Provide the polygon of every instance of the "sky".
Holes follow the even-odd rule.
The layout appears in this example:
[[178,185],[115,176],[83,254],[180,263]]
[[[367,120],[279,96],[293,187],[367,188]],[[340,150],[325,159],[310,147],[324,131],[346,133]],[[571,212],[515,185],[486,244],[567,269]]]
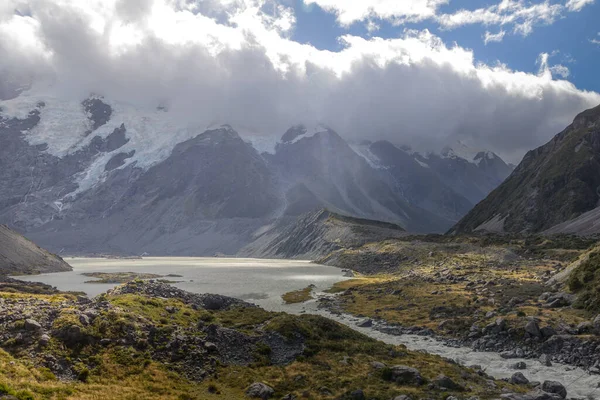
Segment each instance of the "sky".
[[546,142],[571,122],[576,114],[600,103],[600,22],[600,0],[143,0],[3,0],[0,4],[0,97],[16,87],[80,101],[92,93],[145,108],[165,106],[184,123],[197,124],[229,123],[261,135],[282,134],[291,124],[326,124],[349,140],[384,139],[428,150],[460,140],[469,145],[494,151],[510,162],[518,162],[526,152]]

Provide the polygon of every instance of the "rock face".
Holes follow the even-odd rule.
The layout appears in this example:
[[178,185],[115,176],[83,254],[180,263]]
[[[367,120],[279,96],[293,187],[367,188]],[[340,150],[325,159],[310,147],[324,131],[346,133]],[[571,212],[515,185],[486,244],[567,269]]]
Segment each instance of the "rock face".
[[327,254],[343,247],[357,247],[367,243],[402,236],[407,234],[399,225],[377,221],[354,218],[334,213],[327,210],[317,210],[300,216],[292,223],[286,222],[277,225],[265,232],[252,243],[241,250],[239,254],[243,256],[274,258],[307,258],[314,259]]
[[[274,227],[277,234],[295,223],[297,217],[325,208],[332,212],[357,218],[390,222],[412,232],[443,232],[456,222],[474,203],[492,188],[485,185],[463,197],[464,187],[447,182],[443,174],[450,170],[463,177],[463,183],[480,182],[472,174],[497,175],[490,166],[495,158],[487,155],[467,161],[449,154],[429,157],[427,163],[386,141],[369,145],[370,156],[379,160],[375,163],[330,128],[318,127],[310,131],[303,127],[294,127],[276,140],[277,144],[269,153],[228,125],[205,128],[190,127],[166,110],[140,110],[101,98],[91,97],[79,103],[29,95],[0,102],[0,181],[4,182],[0,196],[0,222],[18,230],[49,250],[69,254],[109,253],[114,254],[193,255],[235,254]],[[264,245],[261,240],[254,248]]]
[[0,225],[0,275],[17,274],[69,271],[71,267],[59,257],[50,253],[36,245],[24,237],[11,230],[5,226]]
[[547,231],[553,233],[595,233],[600,231],[600,224],[596,224],[598,213],[593,214],[598,204],[598,187],[600,187],[600,106],[580,113],[570,126],[553,138],[549,143],[527,153],[521,162],[508,179],[465,216],[450,232],[463,233],[481,230],[511,232],[536,232]]

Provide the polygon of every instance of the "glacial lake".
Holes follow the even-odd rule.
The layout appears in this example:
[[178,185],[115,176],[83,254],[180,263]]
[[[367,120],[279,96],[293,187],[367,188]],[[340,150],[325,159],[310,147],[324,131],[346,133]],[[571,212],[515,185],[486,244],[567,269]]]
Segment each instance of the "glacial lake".
[[176,274],[182,278],[168,277],[164,279],[179,281],[173,285],[187,291],[198,293],[216,293],[238,298],[251,302],[271,311],[283,311],[296,314],[304,313],[319,314],[337,321],[376,339],[392,344],[402,344],[413,350],[422,350],[456,360],[463,365],[480,365],[491,375],[497,378],[509,378],[515,371],[511,365],[519,361],[527,363],[527,369],[522,371],[527,378],[533,381],[555,380],[563,383],[567,388],[569,397],[595,399],[600,399],[600,376],[590,375],[581,369],[555,363],[549,367],[544,366],[536,360],[516,359],[503,359],[497,353],[475,352],[466,347],[452,347],[432,338],[412,335],[395,336],[383,333],[371,328],[357,327],[359,319],[349,315],[334,315],[323,309],[319,309],[317,300],[311,300],[306,303],[285,305],[280,296],[290,291],[304,288],[311,284],[315,285],[314,293],[318,296],[329,296],[322,292],[337,282],[347,279],[340,269],[316,264],[306,261],[227,258],[156,258],[139,259],[66,258],[67,262],[73,267],[74,271],[21,277],[17,279],[47,283],[65,291],[82,291],[93,297],[117,285],[84,282],[95,279],[80,274],[87,272],[127,272],[150,273],[162,275]]
[[233,258],[159,257],[146,257],[142,259],[69,258],[64,259],[73,267],[73,271],[16,277],[21,280],[46,283],[64,291],[81,291],[93,297],[119,285],[100,283],[84,283],[95,279],[81,274],[95,272],[125,272],[148,273],[163,275],[174,274],[182,277],[164,277],[170,281],[178,281],[172,285],[184,290],[195,293],[216,293],[242,299],[260,306],[271,311],[284,311],[285,306],[280,296],[290,291],[301,289],[313,284],[316,292],[323,291],[337,282],[345,279],[341,269],[300,260],[277,260]]

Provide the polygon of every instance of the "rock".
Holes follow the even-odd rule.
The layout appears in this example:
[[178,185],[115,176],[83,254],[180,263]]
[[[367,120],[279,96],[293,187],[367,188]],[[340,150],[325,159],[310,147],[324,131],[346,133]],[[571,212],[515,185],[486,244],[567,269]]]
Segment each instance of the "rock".
[[542,337],[542,334],[536,321],[532,319],[525,326],[525,331],[529,334],[534,337]]
[[100,340],[100,344],[103,346],[107,346],[111,344],[112,342],[113,341],[109,338],[104,338]]
[[358,327],[372,327],[373,325],[373,321],[371,319],[367,319],[358,323],[357,324]]
[[392,380],[398,384],[403,385],[422,385],[424,382],[424,380],[417,369],[401,365],[396,365],[391,368],[391,376]]
[[542,385],[542,390],[545,392],[549,393],[558,394],[563,399],[565,399],[567,395],[567,391],[565,387],[560,383],[555,381],[544,381]]
[[90,324],[90,320],[88,316],[84,314],[80,314],[82,315],[79,315],[79,320],[82,325],[87,326]]
[[465,389],[463,386],[455,382],[450,378],[444,375],[439,375],[439,376],[435,378],[432,382],[433,384],[439,388],[442,388],[450,390],[460,391],[464,391]]
[[212,352],[217,352],[218,350],[218,348],[216,344],[211,342],[205,342],[204,345],[204,347],[207,351]]
[[386,368],[386,365],[384,363],[376,361],[372,361],[374,362],[371,362],[371,366],[373,369],[380,370]]
[[33,319],[26,319],[24,325],[25,330],[29,331],[30,332],[38,333],[42,332],[43,329],[40,323]]
[[520,385],[524,385],[529,383],[529,380],[520,372],[516,372],[518,373],[513,374],[509,380],[509,383],[514,384]]
[[544,326],[546,327],[542,327],[540,330],[541,333],[543,338],[549,338],[557,334],[555,329],[553,327],[549,326]]
[[350,399],[355,400],[366,400],[366,398],[363,391],[361,390],[356,390],[350,393]]
[[288,394],[284,396],[281,400],[295,400],[298,398],[294,395],[292,394]]
[[511,365],[510,367],[513,369],[522,370],[526,369],[527,367],[526,363],[521,361]]
[[405,395],[399,395],[401,396],[397,396],[392,399],[394,400],[412,400],[409,396]]
[[594,328],[596,331],[596,333],[600,334],[600,314],[594,318],[593,323]]
[[539,359],[540,363],[545,366],[552,366],[551,359],[549,358],[551,357],[546,354],[542,354]]
[[579,334],[584,334],[593,333],[594,329],[594,327],[593,323],[589,321],[585,321],[577,325],[577,330]]
[[87,304],[91,303],[91,301],[87,296],[83,296],[79,295],[78,297],[77,295],[77,302],[80,304]]
[[264,400],[268,399],[274,395],[274,389],[267,385],[259,382],[254,382],[246,391],[246,396],[253,398],[259,398]]
[[47,334],[43,334],[40,338],[38,343],[39,343],[40,346],[44,347],[48,345],[50,341],[50,336]]
[[499,354],[501,358],[508,359],[516,358],[518,357],[514,351],[506,351]]

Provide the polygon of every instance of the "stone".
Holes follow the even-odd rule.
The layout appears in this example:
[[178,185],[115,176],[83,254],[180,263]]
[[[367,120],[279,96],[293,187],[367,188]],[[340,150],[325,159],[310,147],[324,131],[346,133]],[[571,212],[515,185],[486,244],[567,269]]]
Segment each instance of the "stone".
[[586,334],[591,333],[594,331],[594,327],[593,323],[589,321],[579,323],[576,328],[578,333],[581,334]]
[[44,334],[40,337],[39,341],[39,345],[43,347],[44,347],[48,345],[50,341],[50,337],[48,334]]
[[547,393],[559,394],[558,395],[563,399],[565,399],[567,395],[567,391],[565,387],[559,382],[555,381],[544,381],[542,384],[542,390]]
[[529,380],[520,372],[516,372],[518,373],[513,374],[509,380],[509,383],[514,384],[520,385],[524,385],[529,383]]
[[371,362],[371,366],[373,369],[380,370],[386,368],[386,365],[384,363],[376,361],[372,361],[374,362]]
[[442,374],[435,378],[432,382],[433,384],[439,388],[444,388],[450,390],[460,391],[464,391],[465,389],[463,386],[455,382],[450,378]]
[[26,319],[24,325],[25,330],[36,333],[40,333],[43,329],[40,323],[33,319]]
[[365,320],[357,323],[358,328],[359,327],[372,327],[373,325],[373,321],[371,319],[367,319]]
[[534,337],[542,337],[542,334],[536,321],[532,319],[525,326],[525,331],[529,334]]
[[82,325],[87,326],[90,324],[90,321],[88,316],[84,314],[80,314],[82,315],[79,315],[79,321],[80,321]]
[[218,348],[216,344],[211,342],[205,342],[204,345],[204,347],[207,351],[212,352],[217,352],[218,350]]
[[361,390],[356,390],[352,392],[351,391],[350,398],[352,400],[366,400],[366,398],[363,391]]
[[545,366],[552,366],[551,359],[549,358],[551,357],[546,354],[542,354],[539,359],[540,363]]
[[249,387],[246,391],[246,396],[253,398],[259,398],[264,400],[268,399],[274,395],[274,389],[267,385],[259,382],[255,382],[249,386]]
[[523,370],[527,368],[527,367],[526,363],[521,361],[511,365],[511,367],[512,369]]
[[396,365],[391,368],[391,376],[392,380],[398,384],[403,385],[422,385],[424,382],[424,380],[417,369],[401,365]]
[[546,327],[542,327],[540,330],[541,333],[543,338],[549,338],[557,334],[556,330],[553,327],[549,326],[544,326]]
[[412,400],[409,396],[405,395],[399,395],[401,396],[397,396],[392,399],[394,400]]

